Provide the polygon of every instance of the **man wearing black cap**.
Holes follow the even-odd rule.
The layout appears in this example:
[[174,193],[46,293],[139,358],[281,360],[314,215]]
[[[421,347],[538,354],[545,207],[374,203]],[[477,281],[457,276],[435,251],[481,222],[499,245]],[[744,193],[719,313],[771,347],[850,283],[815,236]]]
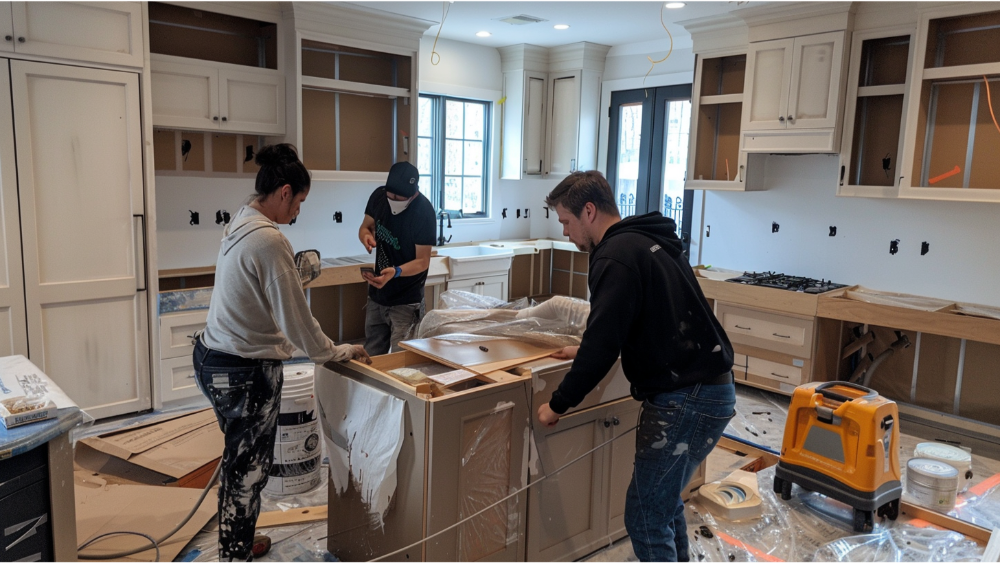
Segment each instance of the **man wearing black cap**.
[[435,242],[435,213],[429,200],[418,191],[419,174],[416,167],[408,162],[399,162],[391,166],[385,186],[379,187],[371,194],[365,210],[365,218],[359,230],[359,238],[369,253],[376,248],[375,267],[376,276],[366,272],[362,275],[369,284],[369,298],[367,304],[365,350],[372,356],[398,350],[398,344],[424,315],[424,286],[430,261],[431,249]]

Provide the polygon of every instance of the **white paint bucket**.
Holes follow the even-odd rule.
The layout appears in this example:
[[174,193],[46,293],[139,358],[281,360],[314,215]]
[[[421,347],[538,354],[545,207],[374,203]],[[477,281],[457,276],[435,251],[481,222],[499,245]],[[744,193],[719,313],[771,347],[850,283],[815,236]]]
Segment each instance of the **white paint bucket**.
[[927,442],[916,445],[913,457],[937,460],[948,464],[955,468],[957,472],[958,492],[965,492],[971,484],[973,478],[972,467],[972,457],[970,453],[960,448],[950,445],[932,442]]
[[322,477],[321,466],[321,458],[318,456],[301,463],[286,465],[274,464],[264,490],[270,494],[279,495],[296,494],[306,492],[320,485]]
[[916,504],[942,512],[947,512],[954,509],[957,493],[958,473],[956,469],[947,463],[933,459],[919,458],[912,458],[907,463],[906,493],[914,500]]
[[274,494],[291,494],[305,492],[320,484],[321,478],[321,441],[314,389],[314,364],[294,364],[284,367],[284,382],[282,387],[276,439],[273,455],[273,465],[264,491]]

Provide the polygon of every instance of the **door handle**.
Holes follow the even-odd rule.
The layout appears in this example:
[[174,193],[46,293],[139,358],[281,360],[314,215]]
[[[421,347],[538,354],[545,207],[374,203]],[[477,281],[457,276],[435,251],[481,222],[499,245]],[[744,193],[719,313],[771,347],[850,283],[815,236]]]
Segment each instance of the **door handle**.
[[789,376],[779,374],[772,372],[771,371],[771,375],[775,376],[780,378],[789,379]]
[[737,325],[734,325],[735,328],[743,330],[751,330],[751,328],[749,327],[745,327]]
[[612,423],[614,426],[618,426],[620,423],[620,421],[618,417],[616,416],[612,418]]
[[792,115],[788,115],[787,118],[788,121],[790,122],[794,121],[794,116]]
[[785,117],[783,116],[779,116],[778,120],[779,122],[783,122],[785,121]]
[[605,428],[610,428],[611,424],[612,423],[608,420],[606,418],[603,422]]
[[778,334],[779,333],[772,333],[773,335],[774,336],[787,339],[791,338],[790,336]]
[[147,291],[148,286],[148,274],[146,270],[145,219],[143,214],[133,215],[134,239],[134,243],[137,292]]

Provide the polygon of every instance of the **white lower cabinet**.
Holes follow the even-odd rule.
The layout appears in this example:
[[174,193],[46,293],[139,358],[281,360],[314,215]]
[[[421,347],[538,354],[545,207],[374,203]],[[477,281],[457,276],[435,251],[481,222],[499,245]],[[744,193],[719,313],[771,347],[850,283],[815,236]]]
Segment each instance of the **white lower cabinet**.
[[459,290],[496,298],[507,301],[509,294],[509,274],[489,276],[478,278],[474,278],[455,280],[449,280],[447,283],[447,290]]
[[160,390],[163,402],[199,397],[202,395],[194,380],[193,355],[194,347],[192,343],[193,335],[206,327],[208,309],[191,310],[162,314],[159,319],[160,351]]

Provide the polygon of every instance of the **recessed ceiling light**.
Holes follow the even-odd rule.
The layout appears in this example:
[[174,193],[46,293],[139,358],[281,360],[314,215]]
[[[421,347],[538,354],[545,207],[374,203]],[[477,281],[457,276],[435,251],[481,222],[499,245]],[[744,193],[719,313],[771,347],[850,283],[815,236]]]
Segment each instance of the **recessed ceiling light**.
[[685,7],[685,3],[683,2],[669,2],[664,5],[668,9],[677,9]]
[[569,29],[570,26],[566,24],[556,24],[555,26],[554,24],[554,29],[561,30]]
[[487,31],[480,31],[476,33],[476,36],[481,37],[489,37],[493,34]]

